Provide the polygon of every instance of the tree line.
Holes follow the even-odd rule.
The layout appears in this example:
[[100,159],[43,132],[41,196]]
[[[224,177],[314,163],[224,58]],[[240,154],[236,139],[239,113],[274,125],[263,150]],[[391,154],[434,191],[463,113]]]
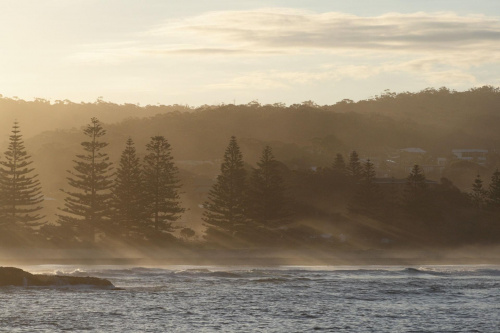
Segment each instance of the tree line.
[[[83,241],[92,243],[100,233],[117,233],[128,236],[132,235],[143,237],[161,237],[174,231],[173,222],[177,221],[186,210],[180,199],[180,182],[170,145],[164,136],[153,136],[146,146],[147,155],[140,161],[132,138],[128,138],[116,169],[104,149],[109,144],[102,139],[106,132],[97,118],[93,118],[83,131],[88,140],[81,142],[82,152],[75,156],[73,169],[68,171],[67,181],[68,189],[62,189],[66,197],[58,215],[58,222],[62,227],[75,230],[75,234]],[[204,219],[209,230],[232,232],[249,228],[249,221],[259,219],[263,222],[285,220],[286,214],[285,209],[286,202],[283,181],[276,169],[277,165],[270,147],[266,147],[259,168],[254,170],[250,183],[252,189],[247,192],[242,156],[234,136],[225,154],[217,182],[209,194]],[[19,127],[15,122],[8,150],[1,165],[5,167],[2,173],[3,224],[13,227],[17,224],[25,226],[40,226],[43,216],[35,213],[42,209],[43,197],[41,187],[33,168],[26,168],[32,163],[21,138]],[[189,230],[183,232],[191,234]]]
[[[336,225],[348,215],[352,224],[356,224],[357,216],[364,216],[383,224],[383,231],[395,238],[406,239],[408,232],[423,236],[433,234],[446,235],[446,228],[454,228],[457,240],[465,235],[469,227],[462,216],[478,220],[476,227],[479,239],[486,237],[494,242],[497,233],[487,235],[491,220],[498,218],[500,209],[500,172],[496,170],[487,189],[479,176],[475,179],[471,193],[463,193],[445,178],[438,183],[427,180],[417,164],[403,182],[394,179],[381,181],[376,178],[375,165],[369,160],[362,162],[356,151],[351,151],[347,161],[339,152],[330,167],[313,170],[291,170],[275,159],[271,146],[266,146],[256,167],[248,171],[236,138],[232,136],[224,153],[219,174],[203,205],[203,220],[206,231],[204,237],[206,243],[232,247],[289,245],[298,242],[317,242],[318,232],[301,226],[300,221],[315,218]],[[113,237],[125,239],[139,239],[163,243],[175,241],[172,235],[176,228],[175,224],[186,210],[181,199],[182,187],[168,140],[162,135],[152,136],[146,147],[146,154],[143,159],[138,158],[133,139],[128,138],[118,164],[114,167],[106,151],[105,130],[98,119],[93,118],[83,131],[87,141],[81,142],[81,152],[74,157],[72,170],[68,170],[64,204],[58,215],[58,228],[65,237],[73,237],[77,243],[95,244],[101,237]],[[9,140],[9,145],[0,164],[2,227],[14,230],[16,226],[41,227],[44,216],[40,215],[44,198],[39,180],[24,146],[18,123],[15,122]],[[192,236],[195,231],[184,227],[180,235]],[[40,229],[47,235],[54,231],[54,226]],[[345,207],[347,212],[339,212],[339,207]]]

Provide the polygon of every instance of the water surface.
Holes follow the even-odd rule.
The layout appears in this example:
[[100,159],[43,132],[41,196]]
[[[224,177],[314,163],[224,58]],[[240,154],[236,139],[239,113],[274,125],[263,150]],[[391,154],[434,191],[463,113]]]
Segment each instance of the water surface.
[[348,332],[500,332],[500,266],[433,266],[411,267],[348,266],[336,267],[325,266],[317,267],[295,266],[265,267],[173,266],[157,268],[118,266],[52,266],[28,266],[23,268],[34,273],[64,274],[107,278],[123,290],[99,290],[88,288],[26,288],[10,287],[0,288],[0,330],[7,332],[100,331],[113,332],[304,332],[311,331]]

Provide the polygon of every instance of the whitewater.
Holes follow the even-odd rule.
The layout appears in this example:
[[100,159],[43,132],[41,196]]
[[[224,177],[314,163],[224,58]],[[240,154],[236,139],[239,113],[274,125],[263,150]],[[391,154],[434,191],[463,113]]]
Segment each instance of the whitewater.
[[177,266],[155,267],[40,265],[20,267],[30,272],[106,278],[122,290],[105,290],[82,287],[6,287],[0,288],[0,332],[51,332],[74,331],[107,332],[305,332],[314,331],[337,332],[500,332],[500,266],[423,266],[419,267],[341,266],[287,266],[269,267]]

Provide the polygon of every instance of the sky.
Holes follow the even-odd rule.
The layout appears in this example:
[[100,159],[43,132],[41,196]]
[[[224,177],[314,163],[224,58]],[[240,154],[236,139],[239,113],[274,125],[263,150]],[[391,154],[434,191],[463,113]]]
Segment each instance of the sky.
[[152,104],[187,104],[193,106],[208,104],[244,104],[255,100],[263,104],[280,102],[290,104],[311,100],[321,105],[335,103],[343,99],[357,100],[370,98],[389,90],[394,92],[417,91],[430,87],[446,87],[457,90],[486,85],[500,86],[500,2],[496,0],[362,0],[358,1],[316,0],[247,0],[177,1],[151,0],[0,0],[0,94],[8,98],[63,100],[92,102],[101,99],[115,103]]

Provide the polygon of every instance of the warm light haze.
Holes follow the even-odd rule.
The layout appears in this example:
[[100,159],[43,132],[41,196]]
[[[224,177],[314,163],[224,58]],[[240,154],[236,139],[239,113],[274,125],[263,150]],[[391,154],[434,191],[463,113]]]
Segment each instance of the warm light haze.
[[500,332],[500,0],[0,0],[0,332],[212,332],[303,333]]

